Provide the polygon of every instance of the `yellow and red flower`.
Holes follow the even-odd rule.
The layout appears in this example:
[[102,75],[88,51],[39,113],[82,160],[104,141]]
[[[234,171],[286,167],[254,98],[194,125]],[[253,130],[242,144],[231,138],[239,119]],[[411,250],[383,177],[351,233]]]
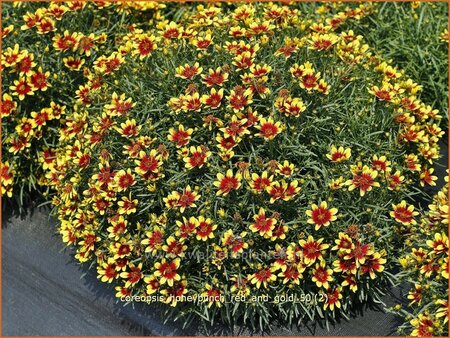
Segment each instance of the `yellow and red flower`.
[[161,23],[164,24],[162,28],[161,35],[166,39],[178,39],[181,37],[184,30],[182,26],[173,21],[169,22],[171,23]]
[[197,47],[198,50],[206,50],[210,47],[209,46],[213,45],[213,39],[211,35],[212,34],[207,34],[204,36],[195,38],[192,40],[192,44]]
[[0,162],[0,178],[1,182],[0,191],[0,196],[5,196],[12,197],[13,179],[14,178],[13,174],[13,170],[8,161],[4,162]]
[[275,227],[276,222],[278,221],[274,218],[270,218],[266,217],[265,210],[262,208],[260,208],[259,213],[253,217],[254,221],[255,222],[251,224],[249,228],[252,232],[259,232],[260,235],[266,238],[270,238],[272,235],[272,231]]
[[300,267],[302,266],[292,265],[286,265],[282,267],[282,271],[278,274],[278,278],[279,277],[285,278],[283,280],[283,284],[290,283],[296,284],[298,285],[300,284],[300,280],[303,276],[302,273],[305,269]]
[[162,250],[165,252],[167,257],[184,257],[184,252],[186,251],[187,247],[188,246],[184,244],[184,239],[177,239],[173,236],[169,236],[166,241],[166,244],[162,246]]
[[413,154],[407,154],[405,158],[406,165],[409,170],[415,171],[419,171],[421,170],[421,166],[418,159],[417,155]]
[[419,284],[415,284],[414,286],[414,290],[410,290],[408,293],[408,294],[407,298],[411,300],[411,301],[409,304],[410,306],[414,304],[415,303],[418,305],[420,305],[423,297],[423,289],[421,285]]
[[311,91],[312,89],[316,89],[320,86],[318,82],[320,77],[320,72],[315,74],[311,71],[302,76],[300,82],[300,87],[307,90],[307,91]]
[[13,66],[20,60],[22,52],[21,53],[20,48],[18,44],[14,44],[14,48],[9,47],[5,50],[3,51],[2,60],[2,64],[6,67],[11,67]]
[[75,51],[78,45],[77,33],[70,33],[69,31],[65,30],[63,33],[63,35],[57,34],[53,37],[53,47],[57,50],[63,52],[69,51],[70,50]]
[[136,284],[142,279],[143,279],[142,266],[143,264],[141,263],[140,262],[138,266],[136,266],[132,263],[130,263],[128,267],[129,267],[129,271],[122,272],[120,275],[121,278],[126,279],[125,285],[125,289]]
[[21,136],[28,138],[28,139],[32,137],[35,133],[35,129],[37,125],[34,119],[24,117],[22,118],[21,118],[17,125],[15,129],[18,135]]
[[185,64],[184,66],[180,66],[176,68],[176,75],[174,76],[184,79],[191,80],[196,76],[202,73],[203,68],[199,66],[201,65],[197,62],[193,65]]
[[433,334],[436,330],[436,323],[432,315],[425,312],[423,313],[421,313],[416,317],[411,320],[410,319],[410,323],[414,329],[411,333],[411,336],[422,337],[427,337],[434,336],[434,334]]
[[222,89],[218,90],[217,92],[215,88],[211,88],[210,93],[209,95],[206,94],[201,97],[201,102],[207,107],[212,109],[216,109],[220,107],[223,97],[224,90]]
[[105,282],[110,283],[117,278],[119,274],[116,270],[116,265],[113,258],[109,258],[107,262],[103,262],[97,269],[98,278],[103,282]]
[[338,190],[344,187],[345,181],[343,176],[341,176],[335,179],[332,179],[329,184],[330,189],[333,190]]
[[210,284],[206,283],[205,286],[205,291],[201,294],[208,302],[208,307],[210,307],[214,305],[219,308],[220,308],[225,301],[225,299],[223,293],[219,288],[211,286]]
[[394,210],[390,212],[390,216],[392,217],[398,222],[404,225],[412,225],[417,224],[416,220],[413,218],[419,214],[417,211],[414,211],[414,206],[412,205],[408,205],[407,206],[406,201],[402,200],[401,203],[397,204],[398,205],[392,204],[393,209]]
[[331,222],[337,220],[337,215],[338,209],[334,208],[328,209],[327,201],[322,201],[319,206],[315,204],[312,204],[311,209],[306,211],[306,215],[310,217],[307,221],[308,224],[315,224],[315,231],[319,230],[323,226],[328,226]]
[[217,177],[217,181],[214,182],[214,186],[215,186],[220,189],[217,191],[217,195],[221,195],[225,196],[229,194],[231,191],[239,189],[241,185],[242,175],[238,172],[234,175],[232,169],[228,169],[225,176],[221,173],[219,173],[215,176]]
[[198,187],[193,191],[189,184],[181,193],[177,191],[172,191],[168,196],[163,198],[167,208],[171,209],[174,208],[180,208],[180,212],[183,213],[186,208],[192,208],[196,207],[195,202],[199,200],[200,196],[197,192],[198,191]]
[[232,255],[235,255],[243,252],[243,250],[248,248],[248,243],[243,240],[244,238],[247,234],[246,232],[242,232],[238,235],[234,235],[233,230],[229,229],[223,235],[222,240],[222,244],[225,246],[229,247],[232,253]]
[[441,233],[436,233],[434,234],[434,238],[426,241],[427,246],[433,249],[433,252],[438,255],[444,253],[448,251],[449,243],[449,241],[447,235],[443,232]]
[[121,136],[129,138],[136,137],[138,136],[142,127],[137,125],[135,119],[130,119],[132,120],[127,120],[123,123],[120,124],[120,127],[116,127],[116,129],[121,135]]
[[85,62],[85,60],[79,57],[76,57],[70,56],[66,58],[63,58],[63,62],[65,66],[71,70],[76,71],[80,71]]
[[184,278],[179,281],[173,283],[173,286],[170,286],[165,289],[160,290],[161,296],[162,294],[165,298],[163,302],[170,305],[170,306],[175,307],[180,299],[184,295],[188,292],[187,286],[187,282]]
[[199,240],[205,241],[207,240],[215,237],[213,231],[217,229],[217,224],[214,224],[212,220],[209,218],[205,218],[201,215],[197,220],[197,225],[195,229],[196,235],[196,239]]
[[357,271],[357,265],[355,260],[353,259],[344,259],[344,256],[341,255],[338,259],[333,262],[333,267],[334,265],[333,271],[335,272],[339,272],[354,275],[356,275]]
[[93,33],[92,33],[88,35],[87,36],[81,33],[77,36],[78,40],[78,50],[80,54],[83,54],[87,56],[90,56],[92,51],[97,49],[97,45],[95,45],[96,39],[99,44],[100,43],[99,38],[100,37],[95,37]]
[[224,134],[225,137],[232,137],[236,139],[246,134],[250,134],[250,131],[248,131],[247,126],[247,119],[245,118],[238,118],[238,116],[237,115],[233,115],[230,122],[229,123],[226,127],[220,129]]
[[353,242],[351,238],[346,234],[342,232],[341,231],[338,235],[338,239],[335,240],[336,245],[334,247],[333,246],[331,250],[338,250],[339,252],[346,253],[346,254],[350,252],[352,247]]
[[48,80],[50,76],[50,72],[49,71],[45,72],[44,73],[41,67],[39,67],[37,71],[35,70],[30,72],[29,76],[29,80],[33,88],[36,90],[46,91],[51,86]]
[[133,54],[138,55],[141,60],[151,55],[153,51],[155,51],[158,47],[156,43],[157,39],[155,36],[146,34],[140,34],[136,36],[135,37]]
[[154,276],[159,278],[160,286],[166,283],[170,286],[173,286],[175,281],[181,280],[181,278],[177,271],[180,266],[180,258],[177,258],[168,262],[164,257],[160,262],[156,262],[154,266],[155,270],[153,274]]
[[317,259],[322,260],[323,252],[330,246],[327,244],[322,244],[323,238],[316,240],[310,234],[306,240],[300,240],[299,243],[302,249],[303,255],[303,260],[305,264],[309,266],[313,264]]
[[202,79],[203,77],[203,82],[209,87],[217,85],[218,86],[222,86],[224,82],[228,81],[228,77],[229,75],[228,73],[223,71],[221,67],[219,67],[215,70],[211,69],[208,70],[208,74],[206,75],[201,75]]
[[205,163],[206,163],[208,158],[210,157],[212,153],[204,146],[199,146],[195,147],[193,146],[189,148],[190,156],[184,158],[185,165],[187,169],[200,168],[202,168]]
[[351,191],[358,188],[360,192],[360,196],[364,196],[367,192],[371,191],[373,187],[379,187],[380,183],[375,181],[376,176],[377,178],[378,172],[373,170],[366,166],[365,166],[359,171],[354,171],[352,179],[346,181],[345,183],[348,187],[348,190]]
[[330,269],[326,267],[326,263],[323,260],[318,263],[316,263],[315,267],[312,271],[312,282],[315,282],[317,287],[319,288],[323,287],[324,289],[328,289],[329,287],[329,282],[333,281],[333,271]]
[[194,234],[195,234],[195,229],[198,225],[198,221],[195,217],[191,217],[187,220],[184,216],[182,222],[177,220],[175,224],[179,227],[178,228],[175,233],[176,236],[182,238],[186,238]]
[[285,160],[282,165],[280,162],[276,171],[276,173],[277,173],[284,176],[290,177],[294,172],[295,168],[294,164],[290,163],[290,162]]
[[178,130],[173,129],[175,128],[170,128],[168,137],[169,141],[174,142],[177,148],[180,148],[188,144],[190,140],[193,131],[192,127],[185,130],[184,126],[181,123],[178,127]]
[[153,176],[158,173],[162,164],[161,156],[156,149],[152,149],[148,155],[145,151],[140,151],[138,159],[135,160],[136,167],[135,170],[136,173],[141,176],[145,179],[149,179]]
[[432,186],[436,186],[436,182],[438,178],[437,176],[433,175],[434,169],[435,168],[429,168],[425,166],[425,167],[422,168],[420,174],[420,184],[422,187],[426,185]]
[[323,307],[325,311],[328,307],[333,312],[335,308],[340,309],[341,307],[341,303],[340,301],[343,297],[341,288],[338,287],[333,289],[332,288],[328,288],[326,292],[326,295],[324,305]]
[[202,108],[202,103],[198,92],[194,92],[193,94],[184,95],[183,100],[183,105],[182,107],[184,111],[187,111],[200,112]]
[[388,189],[396,191],[400,189],[401,184],[404,182],[405,178],[401,173],[401,172],[397,170],[394,174],[392,174],[388,173],[387,178],[387,180],[389,184]]
[[109,238],[112,238],[117,241],[118,240],[124,235],[127,233],[128,221],[124,218],[125,217],[121,215],[117,217],[116,216],[112,217],[107,221],[112,225],[107,228]]
[[273,176],[268,176],[268,172],[264,171],[260,177],[258,174],[254,173],[251,174],[251,179],[249,183],[250,186],[253,192],[257,193],[261,193],[265,191],[266,191],[266,189],[270,187],[273,181]]
[[147,285],[146,290],[147,295],[150,295],[155,293],[159,290],[160,286],[160,284],[157,278],[157,277],[153,276],[146,276],[144,279],[144,283],[148,284]]
[[141,242],[145,247],[145,251],[146,253],[150,253],[153,255],[157,253],[157,251],[161,250],[162,248],[163,243],[164,231],[161,227],[157,226],[154,226],[152,230],[145,233],[146,238]]
[[130,187],[136,184],[136,181],[134,176],[129,167],[126,171],[122,169],[117,172],[114,177],[114,181],[118,191],[125,191]]
[[272,118],[272,117],[267,118],[269,119],[263,118],[261,118],[258,123],[256,127],[259,131],[260,132],[255,135],[262,137],[266,140],[270,141],[274,139],[277,135],[283,131],[285,127],[280,123],[282,122],[275,122]]
[[341,146],[337,149],[335,145],[332,145],[331,148],[330,153],[326,155],[328,159],[329,159],[333,162],[339,163],[340,162],[347,160],[351,157],[351,149],[349,148],[345,148]]
[[120,214],[124,214],[128,215],[136,212],[137,210],[138,200],[136,199],[132,199],[131,195],[130,193],[129,197],[125,196],[122,197],[120,201],[117,202],[119,208],[118,209],[118,213]]
[[4,93],[2,97],[2,100],[0,104],[1,117],[3,118],[11,115],[15,114],[17,107],[17,102],[13,101],[13,99],[9,94],[5,93]]
[[346,287],[348,286],[353,293],[356,293],[358,289],[358,285],[356,281],[356,279],[354,275],[350,274],[350,275],[345,276],[345,278],[341,285],[344,287]]
[[390,164],[391,166],[391,162],[387,160],[386,156],[382,156],[374,155],[372,158],[372,163],[371,161],[372,167],[372,169],[383,172],[389,172],[391,171]]
[[270,185],[272,186],[265,188],[270,197],[270,203],[273,204],[277,200],[289,201],[290,200],[297,195],[301,188],[298,185],[299,181],[295,180],[289,183],[288,184],[285,180],[281,180],[281,182],[275,181]]
[[252,97],[252,91],[249,89],[245,90],[242,88],[236,88],[232,90],[231,89],[229,97],[228,95],[227,98],[229,102],[230,103],[226,106],[231,109],[236,113],[242,111],[245,107],[253,102]]
[[375,252],[368,256],[364,263],[363,265],[362,263],[360,270],[362,275],[363,274],[368,273],[371,279],[374,279],[376,276],[375,272],[378,273],[382,272],[384,269],[383,263],[384,264],[386,263],[386,259],[382,257],[382,253],[378,252]]
[[276,274],[273,273],[273,268],[269,267],[265,267],[267,268],[262,268],[248,277],[248,278],[251,283],[252,284],[256,284],[257,289],[261,289],[260,288],[262,284],[267,290],[268,284],[269,283],[274,282],[277,278]]
[[390,83],[384,82],[381,87],[378,86],[374,86],[369,89],[369,93],[370,93],[375,96],[378,100],[383,101],[392,101],[397,94],[397,91],[395,87],[393,87]]
[[34,95],[34,91],[36,90],[32,84],[30,78],[23,77],[19,77],[19,79],[18,80],[14,80],[14,85],[11,85],[9,89],[12,91],[12,95],[18,96],[19,100],[22,101],[24,100],[26,95]]
[[310,42],[309,40],[310,45],[310,49],[311,48],[318,51],[323,51],[328,50],[333,47],[333,45],[337,43],[339,41],[339,37],[336,34],[332,33],[329,34],[327,33],[324,34],[318,33],[312,35]]
[[371,245],[369,244],[363,244],[358,241],[359,242],[357,242],[353,244],[351,249],[344,257],[345,260],[353,260],[356,262],[356,266],[358,267],[365,263],[367,258],[372,256],[371,255],[373,254],[373,250]]

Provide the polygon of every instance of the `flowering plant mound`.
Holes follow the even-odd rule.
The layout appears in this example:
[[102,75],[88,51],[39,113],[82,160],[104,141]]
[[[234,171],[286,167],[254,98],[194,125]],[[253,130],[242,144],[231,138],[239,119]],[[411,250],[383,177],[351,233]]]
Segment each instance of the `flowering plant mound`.
[[449,274],[448,251],[449,247],[448,234],[448,175],[445,186],[435,195],[427,213],[423,215],[420,220],[411,230],[411,235],[406,242],[413,248],[398,260],[404,270],[399,276],[412,284],[407,296],[410,304],[405,311],[398,307],[394,309],[406,319],[406,323],[400,328],[402,332],[414,336],[448,336],[448,284]]
[[177,308],[179,315],[213,322],[217,317],[228,324],[243,322],[264,328],[277,317],[292,323],[319,317],[329,320],[349,314],[356,304],[380,300],[391,276],[386,270],[395,263],[395,252],[402,244],[398,238],[417,223],[413,202],[416,185],[434,185],[433,164],[439,153],[438,141],[442,134],[439,112],[419,100],[421,87],[396,68],[373,54],[361,36],[346,28],[347,22],[361,19],[371,11],[371,5],[339,6],[324,15],[299,12],[299,4],[252,4],[215,4],[192,6],[167,20],[159,11],[149,22],[134,25],[116,39],[118,48],[98,55],[84,73],[84,82],[75,90],[75,104],[67,107],[57,149],[47,168],[47,179],[57,190],[53,200],[61,225],[59,230],[65,242],[76,247],[76,258],[81,262],[94,261],[100,280],[116,284],[117,296],[126,301],[140,295]]

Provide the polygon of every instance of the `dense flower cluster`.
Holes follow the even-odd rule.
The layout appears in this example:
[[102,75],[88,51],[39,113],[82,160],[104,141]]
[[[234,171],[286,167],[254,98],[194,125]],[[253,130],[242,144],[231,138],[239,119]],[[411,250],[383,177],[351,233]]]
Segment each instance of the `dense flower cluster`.
[[405,317],[407,322],[400,328],[406,333],[412,336],[448,336],[448,287],[449,273],[448,252],[449,248],[448,231],[449,214],[448,209],[448,175],[445,186],[435,195],[427,213],[422,216],[417,224],[410,229],[410,235],[406,242],[413,248],[408,253],[399,259],[403,272],[401,276],[412,284],[407,296],[409,303],[407,310],[395,309]]
[[[383,271],[396,263],[396,251],[403,246],[399,236],[410,232],[420,221],[410,194],[414,186],[436,185],[433,164],[439,157],[438,141],[444,133],[439,112],[420,100],[421,86],[377,54],[351,28],[351,21],[361,20],[373,10],[372,4],[323,4],[308,12],[300,3],[166,5],[151,3],[96,3],[50,4],[23,15],[24,30],[49,37],[46,42],[58,57],[58,65],[76,77],[61,102],[46,102],[36,111],[11,114],[7,144],[19,136],[29,143],[43,140],[36,120],[57,121],[49,130],[59,136],[52,146],[36,143],[45,176],[39,181],[56,189],[52,199],[60,224],[59,231],[65,243],[74,246],[78,262],[94,262],[101,282],[114,283],[118,297],[157,295],[160,302],[182,310],[184,316],[212,321],[217,316],[229,324],[240,321],[265,327],[278,316],[293,323],[304,319],[346,317],[355,305],[380,298],[391,277]],[[30,77],[36,72],[57,80],[43,65],[31,63],[30,75],[16,71],[18,63],[31,54],[16,44],[5,50],[2,59],[11,54],[20,55],[9,67],[13,69],[2,104],[15,110],[37,90]],[[104,33],[81,32],[79,28],[57,30],[59,19],[64,20],[72,12],[86,13],[86,6],[107,16],[134,11],[146,20],[125,21],[124,27],[104,27]],[[2,192],[11,195],[16,162],[11,160],[1,163]],[[301,295],[310,301],[286,302],[276,300],[280,296]],[[28,145],[12,153],[22,158]],[[194,301],[182,301],[181,296],[192,296]],[[48,90],[61,84],[51,81]],[[246,301],[232,301],[237,295]],[[183,9],[173,16],[177,5]]]
[[[5,7],[2,16],[2,53],[1,57],[2,75],[2,86],[1,109],[2,130],[1,195],[16,198],[19,202],[19,206],[23,205],[26,194],[40,185],[46,185],[48,181],[43,172],[51,163],[54,158],[60,120],[64,119],[66,104],[71,104],[74,91],[83,80],[83,71],[87,71],[99,53],[105,53],[116,44],[106,32],[114,27],[113,20],[104,20],[118,14],[125,18],[124,25],[114,29],[117,36],[127,31],[126,23],[133,17],[125,14],[132,10],[141,11],[165,6],[149,2],[133,4],[73,1],[68,3],[57,2],[44,5],[16,2]],[[93,11],[103,20],[90,18],[87,14]],[[97,27],[99,33],[95,34],[90,32],[91,25]],[[17,21],[18,16],[22,17],[22,21]]]

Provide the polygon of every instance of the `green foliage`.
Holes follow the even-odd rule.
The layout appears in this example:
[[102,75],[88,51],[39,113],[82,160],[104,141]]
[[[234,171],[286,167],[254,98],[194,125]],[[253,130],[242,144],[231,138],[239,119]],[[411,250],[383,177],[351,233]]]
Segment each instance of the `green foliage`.
[[440,111],[448,119],[448,2],[386,2],[378,4],[377,11],[363,22],[355,22],[355,32],[363,34],[369,44],[383,56],[405,71],[413,80],[419,83],[424,87],[421,98]]

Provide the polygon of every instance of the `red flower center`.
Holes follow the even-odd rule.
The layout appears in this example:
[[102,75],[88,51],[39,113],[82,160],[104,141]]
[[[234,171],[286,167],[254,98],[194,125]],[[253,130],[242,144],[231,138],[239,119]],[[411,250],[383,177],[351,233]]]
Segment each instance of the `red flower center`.
[[229,192],[234,189],[237,189],[238,185],[238,181],[237,178],[233,177],[224,177],[221,182],[220,185],[220,190],[222,190],[224,192]]
[[354,175],[354,177],[352,181],[354,185],[364,191],[367,191],[369,187],[371,187],[373,184],[373,178],[368,174],[364,174],[364,173],[360,175]]
[[407,223],[411,222],[412,218],[412,212],[407,209],[408,208],[403,207],[399,207],[394,211],[394,215],[396,219],[401,220],[399,221]]
[[312,218],[315,224],[319,225],[323,225],[329,222],[330,221],[332,216],[330,211],[324,208],[319,208],[312,211]]
[[272,123],[266,123],[262,125],[261,126],[260,130],[262,135],[266,138],[270,138],[276,135],[278,131],[278,127]]

